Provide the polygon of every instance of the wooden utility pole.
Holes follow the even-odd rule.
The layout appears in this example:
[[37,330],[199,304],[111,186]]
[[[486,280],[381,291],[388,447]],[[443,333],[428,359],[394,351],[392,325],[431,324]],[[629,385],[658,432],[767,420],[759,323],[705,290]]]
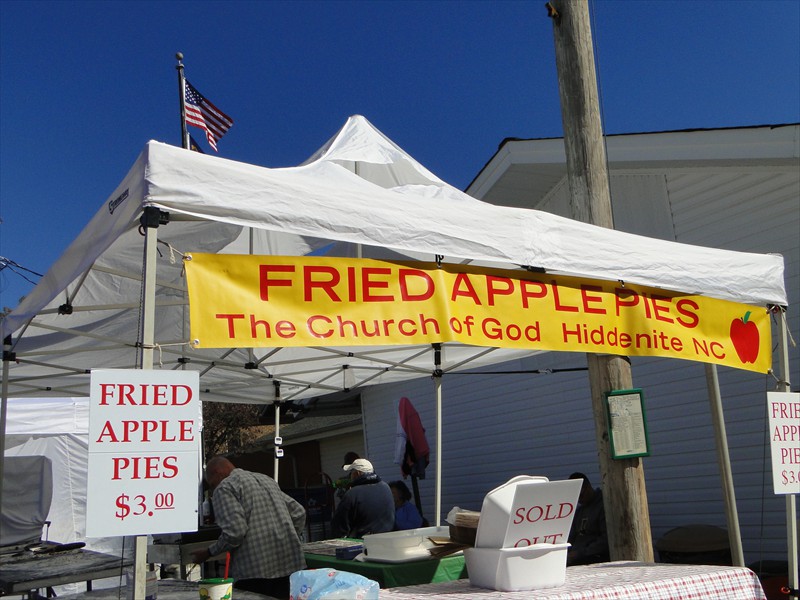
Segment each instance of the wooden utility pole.
[[[546,5],[553,22],[554,38],[572,215],[574,219],[613,229],[609,180],[602,131],[588,5],[588,0],[552,0]],[[650,562],[654,560],[647,499],[641,458],[614,460],[611,456],[605,406],[605,392],[632,388],[631,368],[627,357],[589,354],[587,358],[611,559],[616,560],[634,560]]]

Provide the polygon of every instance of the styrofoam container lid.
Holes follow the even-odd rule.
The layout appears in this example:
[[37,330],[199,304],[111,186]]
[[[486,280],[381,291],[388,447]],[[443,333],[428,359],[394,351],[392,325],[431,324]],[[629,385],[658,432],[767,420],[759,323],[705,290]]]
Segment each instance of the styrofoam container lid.
[[583,480],[577,479],[551,482],[545,477],[517,476],[486,494],[483,503],[474,547],[487,548],[511,548],[528,546],[539,543],[566,543]]
[[[510,515],[517,483],[526,482],[546,482],[550,480],[546,477],[538,476],[518,475],[487,493],[483,501],[476,536],[475,547],[502,547],[502,541],[494,543],[500,526],[500,533],[505,534],[507,521]],[[482,522],[487,524],[482,528]]]
[[449,537],[449,527],[445,526],[420,528],[377,534],[368,534],[363,536],[364,549],[367,560],[379,562],[401,562],[431,558],[428,549],[435,547],[428,537]]

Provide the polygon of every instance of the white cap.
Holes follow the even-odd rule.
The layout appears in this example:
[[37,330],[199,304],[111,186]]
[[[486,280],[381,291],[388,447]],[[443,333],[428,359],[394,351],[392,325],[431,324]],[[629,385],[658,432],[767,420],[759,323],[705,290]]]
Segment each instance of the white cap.
[[349,471],[356,470],[363,473],[373,473],[374,469],[372,463],[366,459],[358,458],[350,464],[342,466],[344,471]]

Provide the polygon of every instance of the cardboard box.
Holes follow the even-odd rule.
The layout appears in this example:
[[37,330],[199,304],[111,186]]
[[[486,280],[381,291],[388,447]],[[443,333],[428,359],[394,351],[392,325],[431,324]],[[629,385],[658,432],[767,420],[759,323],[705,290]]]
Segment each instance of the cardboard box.
[[538,544],[521,548],[466,548],[464,552],[470,583],[476,586],[501,591],[519,591],[558,586],[564,584],[566,571],[566,553],[571,544]]
[[363,545],[360,544],[356,545],[335,548],[335,558],[342,560],[353,560],[357,556],[363,552]]
[[428,537],[449,537],[449,530],[447,526],[421,528],[378,534],[372,534],[364,535],[363,540],[364,550],[367,560],[379,562],[403,562],[430,558],[429,549],[435,547]]

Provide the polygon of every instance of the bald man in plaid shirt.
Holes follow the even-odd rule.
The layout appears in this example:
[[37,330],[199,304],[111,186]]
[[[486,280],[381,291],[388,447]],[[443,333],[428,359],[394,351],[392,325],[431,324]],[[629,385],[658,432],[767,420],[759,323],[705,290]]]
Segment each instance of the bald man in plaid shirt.
[[199,563],[205,562],[209,557],[231,552],[230,576],[235,579],[234,587],[279,598],[289,598],[289,575],[306,567],[299,536],[305,525],[306,511],[298,502],[282,492],[276,482],[269,476],[237,468],[225,457],[214,457],[207,462],[206,479],[213,491],[212,502],[215,518],[222,531],[220,537],[209,548],[193,552],[194,559]]

